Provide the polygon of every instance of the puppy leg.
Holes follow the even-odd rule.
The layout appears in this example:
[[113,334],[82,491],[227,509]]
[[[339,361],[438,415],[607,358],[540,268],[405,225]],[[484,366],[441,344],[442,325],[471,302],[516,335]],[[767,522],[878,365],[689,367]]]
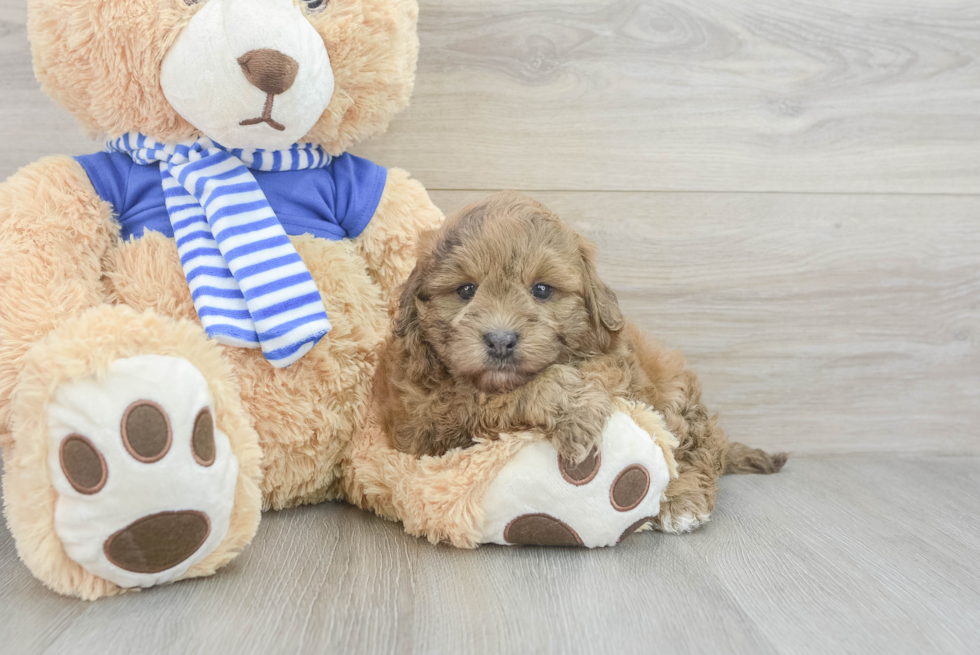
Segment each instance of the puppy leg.
[[688,368],[680,352],[665,349],[656,342],[647,338],[633,325],[628,325],[626,335],[631,342],[642,374],[635,379],[642,382],[634,388],[634,394],[663,414],[668,428],[680,442],[674,453],[678,466],[678,477],[670,482],[665,492],[666,499],[662,504],[660,514],[653,524],[664,532],[679,533],[692,531],[708,520],[714,507],[718,480],[724,472],[729,445],[724,434],[701,403],[701,388],[696,375]]
[[610,394],[598,380],[586,376],[571,366],[557,365],[549,368],[518,391],[484,398],[481,405],[481,424],[477,432],[492,437],[500,432],[512,431],[517,426],[543,432],[562,457],[576,463],[583,461],[593,449],[600,447],[602,432],[614,409]]
[[718,476],[710,469],[701,467],[699,463],[678,460],[678,478],[671,481],[665,491],[666,500],[661,503],[661,510],[654,522],[655,527],[664,532],[677,534],[693,531],[709,520],[715,503]]
[[664,416],[681,443],[674,454],[678,465],[678,477],[670,482],[665,492],[666,499],[655,522],[655,526],[664,532],[675,533],[691,532],[709,520],[714,507],[717,490],[717,483],[724,470],[724,437],[712,418],[708,417],[703,407],[695,403],[685,408],[683,412],[669,412]]
[[594,450],[601,448],[601,436],[607,422],[613,411],[613,406],[609,393],[597,385],[585,383],[576,389],[566,390],[562,410],[554,429],[549,431],[548,435],[553,446],[565,459],[577,463],[582,462]]

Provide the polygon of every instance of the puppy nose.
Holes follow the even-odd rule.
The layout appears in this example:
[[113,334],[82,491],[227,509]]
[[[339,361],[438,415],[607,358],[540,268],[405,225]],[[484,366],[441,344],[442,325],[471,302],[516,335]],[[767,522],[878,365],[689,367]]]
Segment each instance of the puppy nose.
[[249,83],[268,94],[277,95],[283,93],[291,87],[297,74],[299,65],[297,61],[279,51],[271,49],[255,49],[247,52],[238,58],[237,61]]
[[488,352],[492,357],[503,359],[512,356],[518,342],[519,336],[517,332],[511,331],[496,331],[483,334],[484,343],[486,344]]

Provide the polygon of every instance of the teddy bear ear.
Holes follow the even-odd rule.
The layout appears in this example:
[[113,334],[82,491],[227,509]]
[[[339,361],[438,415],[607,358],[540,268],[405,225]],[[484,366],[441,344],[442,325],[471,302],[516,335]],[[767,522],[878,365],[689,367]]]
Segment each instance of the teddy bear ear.
[[[160,65],[174,36],[180,29],[192,8],[182,3],[140,1],[124,4],[114,0],[88,0],[81,2],[29,0],[28,33],[36,76],[44,92],[70,112],[81,124],[91,138],[101,139],[108,135],[121,135],[131,131],[140,131],[161,140],[179,140],[193,136],[195,129],[171,107],[160,87]],[[104,18],[111,13],[111,22]]]
[[311,22],[323,39],[330,57],[335,83],[333,95],[327,108],[316,123],[302,140],[321,145],[334,155],[344,152],[359,141],[384,132],[395,115],[406,107],[413,89],[419,46],[417,31],[418,4],[416,0],[349,0],[329,4],[324,11],[309,16]]

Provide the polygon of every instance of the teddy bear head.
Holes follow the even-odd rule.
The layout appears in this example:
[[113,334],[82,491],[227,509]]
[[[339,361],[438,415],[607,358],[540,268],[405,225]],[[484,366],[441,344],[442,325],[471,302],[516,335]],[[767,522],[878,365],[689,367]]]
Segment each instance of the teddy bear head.
[[393,116],[406,105],[413,85],[418,46],[416,32],[417,2],[413,0],[29,0],[29,36],[32,46],[35,70],[45,92],[66,107],[95,138],[114,138],[136,130],[161,141],[179,141],[204,135],[228,148],[282,149],[296,142],[313,142],[338,155],[358,140],[383,131]]

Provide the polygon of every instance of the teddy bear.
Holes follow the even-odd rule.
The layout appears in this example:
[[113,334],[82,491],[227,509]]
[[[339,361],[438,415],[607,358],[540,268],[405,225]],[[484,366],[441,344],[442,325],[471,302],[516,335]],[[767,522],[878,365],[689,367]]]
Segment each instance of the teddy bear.
[[56,591],[92,598],[126,588],[210,573],[233,557],[253,536],[262,510],[318,502],[334,494],[346,445],[363,419],[378,345],[387,327],[387,296],[412,269],[414,236],[442,219],[423,186],[400,169],[387,169],[345,153],[355,142],[382,131],[410,98],[417,55],[416,2],[408,0],[138,0],[30,1],[28,27],[37,76],[45,92],[69,110],[92,136],[108,140],[108,151],[80,157],[53,156],[24,167],[0,187],[0,432],[5,460],[4,508],[21,557],[37,576]]
[[[513,434],[438,458],[415,458],[392,449],[378,426],[371,391],[380,346],[389,328],[389,302],[414,265],[417,235],[440,224],[443,216],[419,181],[346,152],[354,144],[383,130],[410,98],[418,49],[415,0],[29,0],[29,33],[37,76],[44,91],[72,113],[91,136],[105,140],[105,151],[79,157],[51,156],[24,167],[0,186],[0,444],[4,457],[3,510],[21,558],[39,580],[58,593],[92,599],[216,572],[251,542],[263,511],[341,498],[403,524],[410,533],[468,548],[481,543],[607,546],[650,523],[675,468],[670,451],[675,442],[655,411],[623,402],[607,428],[599,467],[562,468],[555,451],[536,434]],[[618,470],[643,468],[646,484],[627,512],[608,508]],[[586,516],[576,529],[568,516]]]

